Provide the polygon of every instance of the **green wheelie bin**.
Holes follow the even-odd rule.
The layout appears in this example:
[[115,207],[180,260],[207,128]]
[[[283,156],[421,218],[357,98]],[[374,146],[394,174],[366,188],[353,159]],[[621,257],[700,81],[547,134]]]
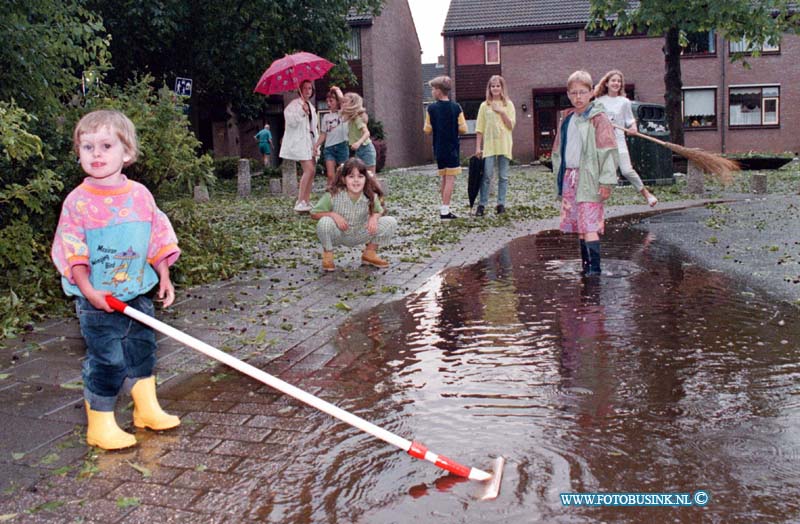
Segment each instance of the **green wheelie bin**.
[[[625,135],[633,166],[646,186],[674,184],[675,180],[673,173],[672,151],[667,148],[646,139],[630,135]],[[663,141],[669,141],[670,137],[664,105],[650,103],[632,102],[632,111],[637,121],[638,129],[641,134],[651,136]],[[624,177],[620,177],[623,183],[628,183]]]

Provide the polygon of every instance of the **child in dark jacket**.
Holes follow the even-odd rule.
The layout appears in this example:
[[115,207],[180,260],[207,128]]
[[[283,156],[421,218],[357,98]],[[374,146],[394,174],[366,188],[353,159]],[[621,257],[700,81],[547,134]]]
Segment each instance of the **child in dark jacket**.
[[424,132],[433,135],[433,148],[441,179],[440,187],[442,202],[440,213],[440,219],[453,219],[458,217],[450,211],[450,203],[455,181],[455,176],[461,173],[459,135],[466,133],[468,129],[462,108],[456,103],[449,99],[449,93],[452,87],[452,80],[446,76],[439,76],[430,81],[433,97],[437,100],[427,108]]

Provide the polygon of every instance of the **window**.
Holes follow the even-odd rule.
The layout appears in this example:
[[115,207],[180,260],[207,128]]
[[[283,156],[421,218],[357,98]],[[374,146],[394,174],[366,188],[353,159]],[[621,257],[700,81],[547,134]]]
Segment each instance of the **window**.
[[560,29],[501,33],[500,38],[503,46],[536,44],[554,42],[577,41],[579,30],[575,28]]
[[461,37],[457,38],[455,44],[456,60],[456,64],[460,66],[465,65],[484,65],[484,40],[483,36],[469,36],[467,37]]
[[489,65],[496,64],[500,64],[500,44],[499,40],[491,40],[485,42],[485,64]]
[[684,89],[682,95],[682,111],[684,128],[694,129],[697,128],[715,128],[717,124],[716,119],[716,88],[700,88]]
[[484,99],[477,100],[469,100],[459,101],[460,106],[461,105],[468,128],[467,134],[471,134],[475,133],[476,122],[479,108]]
[[716,53],[715,42],[716,37],[715,32],[712,30],[707,32],[687,33],[686,35],[687,45],[682,50],[682,56],[702,56],[713,55]]
[[752,53],[754,50],[762,53],[780,53],[780,48],[779,44],[769,42],[762,45],[756,45],[749,43],[744,37],[740,40],[735,42],[730,40],[729,45],[729,53]]
[[647,37],[647,30],[640,30],[637,28],[633,30],[630,34],[616,34],[616,28],[612,27],[607,29],[602,29],[586,30],[585,35],[587,40],[596,39],[624,38]]
[[744,86],[740,87],[731,87],[729,93],[729,123],[731,127],[742,126],[770,126],[779,124],[780,90],[779,86]]
[[348,60],[361,60],[361,46],[360,29],[354,27],[350,29],[350,35],[347,44],[348,51],[346,57],[344,57]]

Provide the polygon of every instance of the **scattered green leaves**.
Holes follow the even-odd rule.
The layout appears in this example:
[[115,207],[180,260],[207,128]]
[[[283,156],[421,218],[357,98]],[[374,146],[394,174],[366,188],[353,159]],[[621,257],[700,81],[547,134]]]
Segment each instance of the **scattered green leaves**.
[[56,453],[50,453],[44,457],[39,461],[39,465],[48,465],[52,464],[56,462],[60,459],[60,456]]
[[210,378],[210,381],[214,383],[232,378],[231,374],[226,373],[222,372],[224,373],[218,373],[214,375]]
[[139,464],[130,461],[126,461],[127,464],[142,475],[143,478],[148,478],[152,476],[152,471],[148,468]]
[[34,514],[43,511],[54,511],[65,505],[65,502],[60,500],[51,501],[45,502],[34,507],[28,510],[28,513]]
[[124,509],[138,506],[141,503],[139,497],[119,497],[116,501],[117,508]]

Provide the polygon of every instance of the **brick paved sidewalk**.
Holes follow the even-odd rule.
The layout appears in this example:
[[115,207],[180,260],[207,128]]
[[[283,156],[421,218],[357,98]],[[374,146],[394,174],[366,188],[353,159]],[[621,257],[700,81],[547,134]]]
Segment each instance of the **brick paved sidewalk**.
[[[225,521],[213,512],[221,498],[234,505],[234,490],[243,473],[255,467],[252,456],[279,455],[297,437],[291,431],[313,431],[313,421],[324,416],[264,387],[231,390],[223,378],[237,373],[166,337],[159,338],[158,374],[163,405],[181,416],[184,423],[175,435],[138,431],[140,446],[129,451],[112,453],[89,452],[81,439],[86,426],[79,373],[84,347],[76,318],[49,321],[11,343],[0,377],[0,517],[26,511],[23,521],[72,522],[76,520],[111,522],[189,520],[203,513],[202,520]],[[325,275],[316,267],[248,272],[231,280],[188,290],[171,309],[157,314],[163,321],[289,382],[311,376],[324,367],[347,371],[347,355],[338,355],[332,343],[339,326],[348,316],[400,298],[420,288],[429,278],[445,268],[472,264],[488,256],[515,238],[558,227],[558,219],[519,223],[468,235],[423,263],[395,263],[387,270],[356,268],[357,258],[339,260],[344,269]],[[163,450],[165,439],[175,446],[156,458],[159,466],[150,477],[133,467],[143,459]],[[652,211],[644,206],[625,206],[607,209],[607,217]],[[703,203],[699,200],[659,204],[656,213]],[[91,473],[91,482],[73,481],[80,472]],[[121,425],[130,426],[130,410],[118,417]],[[203,397],[193,397],[193,387],[203,384]],[[215,485],[213,494],[202,488]],[[258,461],[259,472],[265,467],[263,460]],[[125,500],[137,500],[128,509]]]

